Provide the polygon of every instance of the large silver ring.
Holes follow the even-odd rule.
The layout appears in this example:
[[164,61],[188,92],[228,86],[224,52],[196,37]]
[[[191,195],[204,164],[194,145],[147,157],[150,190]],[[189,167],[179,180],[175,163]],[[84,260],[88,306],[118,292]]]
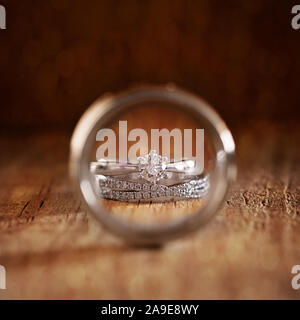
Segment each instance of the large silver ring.
[[[106,95],[95,102],[84,114],[75,128],[71,142],[70,171],[74,184],[90,212],[107,228],[116,234],[132,242],[138,243],[155,244],[164,242],[186,234],[199,228],[205,224],[218,212],[225,200],[230,186],[236,175],[236,170],[234,159],[235,145],[231,133],[224,122],[212,107],[197,96],[180,89],[173,86],[150,86],[129,90],[116,95]],[[213,174],[209,174],[209,191],[205,198],[205,205],[196,212],[167,223],[140,224],[128,221],[123,219],[118,216],[107,211],[106,207],[99,198],[99,194],[94,187],[95,174],[90,171],[91,154],[95,143],[96,132],[123,111],[137,104],[147,103],[153,101],[158,103],[173,104],[191,114],[205,125],[205,130],[209,133],[213,146],[216,158]],[[104,174],[104,179],[109,179],[114,176]],[[112,164],[107,167],[94,168],[107,170]],[[122,192],[131,192],[126,189]],[[123,190],[111,190],[117,192]]]

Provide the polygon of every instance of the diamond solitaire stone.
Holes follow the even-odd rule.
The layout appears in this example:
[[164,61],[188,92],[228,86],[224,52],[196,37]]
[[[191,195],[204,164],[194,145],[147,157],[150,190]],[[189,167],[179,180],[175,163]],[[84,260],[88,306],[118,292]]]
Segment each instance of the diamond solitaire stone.
[[168,158],[167,157],[163,157],[156,152],[155,150],[151,150],[149,154],[142,156],[138,157],[139,167],[139,176],[144,179],[155,184],[156,183],[160,180],[167,177],[166,169],[167,167],[168,162]]

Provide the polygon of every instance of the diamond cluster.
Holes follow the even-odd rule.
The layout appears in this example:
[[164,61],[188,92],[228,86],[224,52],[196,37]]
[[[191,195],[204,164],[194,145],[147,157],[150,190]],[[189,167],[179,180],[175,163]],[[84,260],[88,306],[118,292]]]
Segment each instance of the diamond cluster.
[[156,183],[160,180],[164,178],[167,178],[167,173],[166,171],[168,162],[168,158],[166,157],[162,157],[162,156],[158,154],[156,150],[151,150],[149,154],[142,156],[138,157],[139,167],[139,177],[145,179],[145,180],[155,184]]

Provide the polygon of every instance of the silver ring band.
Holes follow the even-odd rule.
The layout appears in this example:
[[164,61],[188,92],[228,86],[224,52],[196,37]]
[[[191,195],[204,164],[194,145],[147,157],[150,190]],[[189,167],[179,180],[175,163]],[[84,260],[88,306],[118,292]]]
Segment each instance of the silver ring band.
[[[230,186],[235,178],[236,170],[234,158],[235,146],[231,133],[224,122],[211,106],[206,103],[202,98],[173,86],[162,86],[158,87],[149,86],[132,89],[118,94],[104,96],[95,102],[86,112],[80,120],[74,131],[71,142],[70,171],[76,189],[91,213],[108,229],[131,242],[142,244],[159,244],[177,238],[202,227],[215,215],[224,203]],[[120,218],[119,215],[109,214],[110,210],[99,202],[99,198],[94,187],[94,182],[91,181],[90,163],[91,155],[94,151],[94,140],[99,128],[104,128],[110,120],[115,119],[117,115],[133,106],[139,105],[150,102],[172,105],[185,111],[193,116],[196,121],[203,121],[205,129],[210,133],[213,149],[216,155],[216,165],[214,171],[213,186],[210,190],[205,201],[205,206],[201,206],[195,213],[176,220],[161,224],[155,223],[151,224],[133,223]]]
[[106,177],[101,175],[96,176],[96,187],[98,190],[99,197],[106,199],[114,200],[118,201],[135,202],[139,201],[143,202],[156,201],[163,202],[204,197],[208,192],[210,185],[208,175],[201,177],[196,177],[190,181],[170,186],[139,182],[116,179],[113,177]]
[[[169,186],[182,183],[187,182],[193,179],[198,179],[196,178],[201,176],[197,175],[190,175],[183,173],[168,173],[167,177],[158,181],[159,182],[149,182],[153,184]],[[148,182],[140,176],[139,172],[134,172],[132,173],[122,174],[116,175],[112,175],[96,174],[93,176],[100,178],[102,177],[102,181],[106,179],[113,182],[118,181],[122,181],[141,183]]]
[[155,184],[163,181],[165,185],[168,185],[177,183],[181,183],[194,177],[200,174],[196,161],[192,160],[185,160],[169,162],[167,157],[164,157],[158,154],[156,150],[151,150],[149,154],[144,155],[137,158],[137,163],[122,163],[112,160],[100,159],[99,161],[90,163],[90,172],[95,175],[114,176],[127,176],[127,180],[131,179],[136,180],[141,179]]
[[[91,173],[95,174],[112,175],[119,175],[123,174],[139,172],[140,168],[139,164],[127,163],[121,163],[114,161],[105,160],[101,159],[100,161],[90,163],[90,169]],[[178,173],[183,173],[196,174],[195,167],[195,160],[184,160],[182,161],[172,162],[167,164],[165,169],[167,172]]]

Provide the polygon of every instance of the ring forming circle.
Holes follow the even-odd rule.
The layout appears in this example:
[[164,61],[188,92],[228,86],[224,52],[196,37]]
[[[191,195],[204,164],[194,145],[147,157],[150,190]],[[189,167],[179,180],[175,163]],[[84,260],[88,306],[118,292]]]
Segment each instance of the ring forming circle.
[[[76,189],[87,206],[88,210],[108,229],[115,234],[131,242],[141,244],[159,244],[179,237],[196,230],[207,223],[211,217],[215,215],[225,201],[229,188],[236,175],[236,168],[234,159],[235,145],[231,133],[222,119],[210,105],[199,97],[193,94],[172,85],[164,86],[145,86],[127,90],[117,94],[107,94],[97,100],[88,108],[79,121],[73,133],[71,140],[69,166],[70,174]],[[119,113],[137,104],[150,102],[151,101],[173,104],[186,111],[192,113],[194,117],[205,123],[205,127],[211,137],[216,156],[216,162],[214,178],[214,187],[209,193],[206,205],[198,211],[185,217],[166,223],[140,224],[127,221],[106,211],[100,204],[91,183],[90,161],[89,157],[95,141],[96,132]]]

